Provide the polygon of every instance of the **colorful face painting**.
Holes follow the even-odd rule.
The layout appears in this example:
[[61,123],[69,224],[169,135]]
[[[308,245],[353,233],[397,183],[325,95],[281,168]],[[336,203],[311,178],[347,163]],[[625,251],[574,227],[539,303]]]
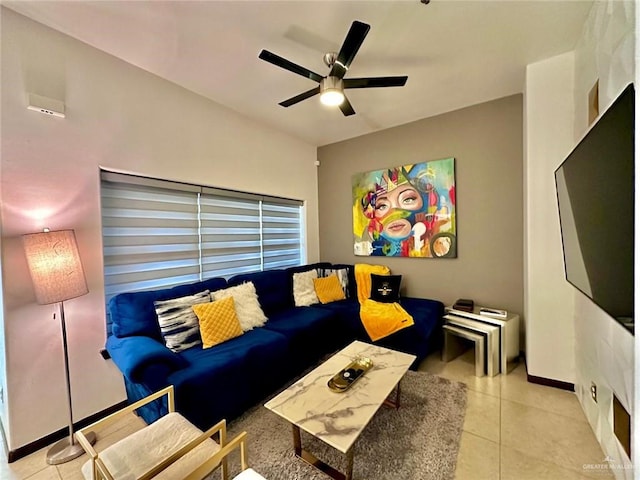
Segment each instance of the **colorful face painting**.
[[386,256],[405,257],[452,258],[457,256],[455,212],[455,181],[454,158],[450,158],[356,174],[352,177],[354,253],[359,256]]

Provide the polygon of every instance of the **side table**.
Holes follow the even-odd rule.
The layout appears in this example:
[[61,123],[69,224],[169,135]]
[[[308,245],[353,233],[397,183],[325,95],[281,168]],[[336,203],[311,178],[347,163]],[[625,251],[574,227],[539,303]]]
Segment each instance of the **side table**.
[[[453,358],[450,351],[451,339],[446,338],[451,335],[455,335],[465,338],[470,339],[457,333],[460,333],[445,327],[448,325],[478,335],[483,335],[485,339],[484,351],[485,359],[485,366],[484,370],[487,375],[492,376],[498,373],[508,373],[517,365],[519,358],[519,315],[509,312],[504,318],[496,316],[481,315],[479,306],[472,312],[467,312],[446,307],[444,331],[445,337],[445,345],[443,351],[443,360],[448,361]],[[478,355],[477,342],[476,343],[476,356]],[[478,375],[478,368],[476,363],[476,375]]]

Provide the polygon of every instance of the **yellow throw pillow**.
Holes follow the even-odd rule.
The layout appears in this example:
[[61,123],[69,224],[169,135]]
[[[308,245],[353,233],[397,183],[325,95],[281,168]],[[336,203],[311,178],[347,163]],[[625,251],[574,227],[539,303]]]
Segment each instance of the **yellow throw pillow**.
[[326,277],[313,279],[316,294],[321,303],[324,304],[345,299],[345,295],[337,275],[333,274]]
[[235,309],[235,305],[233,297],[228,297],[223,299],[208,303],[198,304],[192,306],[194,312],[198,318],[200,326],[200,332],[203,344],[203,348],[209,348],[243,334]]

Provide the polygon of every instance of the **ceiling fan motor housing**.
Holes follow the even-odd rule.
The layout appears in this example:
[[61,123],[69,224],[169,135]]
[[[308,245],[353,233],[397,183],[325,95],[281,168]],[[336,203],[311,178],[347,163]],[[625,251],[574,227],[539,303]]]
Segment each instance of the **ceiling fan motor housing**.
[[323,60],[326,66],[330,68],[333,66],[336,61],[338,56],[338,52],[329,52],[324,55]]

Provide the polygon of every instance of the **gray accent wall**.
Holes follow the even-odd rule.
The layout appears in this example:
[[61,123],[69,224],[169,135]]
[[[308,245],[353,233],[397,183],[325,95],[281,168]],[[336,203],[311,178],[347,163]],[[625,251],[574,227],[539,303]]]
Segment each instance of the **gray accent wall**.
[[[389,266],[393,274],[403,274],[402,295],[437,299],[450,306],[457,298],[472,298],[478,305],[506,309],[522,315],[524,291],[523,282],[523,96],[518,94],[318,148],[318,192],[320,244],[320,259],[330,262],[383,264]],[[360,257],[353,254],[351,178],[354,173],[445,158],[455,157],[458,257],[453,259],[374,257]]]

